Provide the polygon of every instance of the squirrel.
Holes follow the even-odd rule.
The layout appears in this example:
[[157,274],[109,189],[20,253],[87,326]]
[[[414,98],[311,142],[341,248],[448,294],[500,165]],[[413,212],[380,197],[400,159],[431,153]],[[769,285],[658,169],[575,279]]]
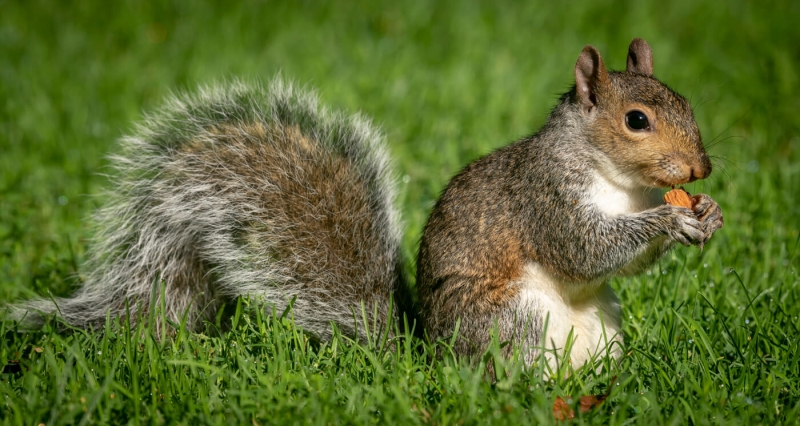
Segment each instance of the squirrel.
[[494,329],[500,341],[510,341],[530,364],[544,351],[548,359],[568,352],[573,365],[582,365],[600,353],[620,354],[613,342],[622,342],[620,303],[607,281],[614,275],[635,275],[654,263],[676,243],[702,246],[723,223],[720,206],[706,194],[694,195],[692,209],[661,203],[658,189],[707,178],[713,169],[688,102],[654,77],[651,47],[638,37],[630,43],[625,72],[607,71],[598,50],[587,44],[576,61],[574,86],[561,97],[540,131],[470,163],[450,181],[432,210],[420,242],[415,287],[409,284],[404,268],[394,174],[382,134],[362,115],[349,116],[320,106],[317,96],[277,79],[267,87],[236,82],[175,96],[121,141],[121,153],[110,158],[114,172],[108,202],[96,214],[97,229],[92,239],[83,286],[70,298],[27,301],[10,306],[10,317],[34,327],[53,312],[76,327],[100,327],[107,318],[131,314],[131,321],[147,320],[152,304],[164,307],[163,317],[196,331],[227,301],[250,296],[280,310],[291,306],[296,325],[323,340],[331,339],[333,322],[343,334],[362,340],[388,324],[410,324],[432,341],[456,335],[454,352],[474,358],[488,347]]

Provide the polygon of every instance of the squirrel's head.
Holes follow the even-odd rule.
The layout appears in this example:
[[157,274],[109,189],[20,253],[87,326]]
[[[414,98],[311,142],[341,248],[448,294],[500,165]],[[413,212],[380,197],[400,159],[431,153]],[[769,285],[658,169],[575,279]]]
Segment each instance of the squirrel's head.
[[575,67],[576,86],[572,99],[585,119],[587,133],[592,141],[615,165],[614,173],[636,180],[639,184],[655,187],[673,186],[705,178],[711,173],[712,167],[708,156],[702,144],[700,133],[695,121],[691,107],[687,100],[653,77],[653,61],[651,48],[644,40],[637,38],[630,43],[625,72],[608,72],[598,51],[590,44],[583,48]]

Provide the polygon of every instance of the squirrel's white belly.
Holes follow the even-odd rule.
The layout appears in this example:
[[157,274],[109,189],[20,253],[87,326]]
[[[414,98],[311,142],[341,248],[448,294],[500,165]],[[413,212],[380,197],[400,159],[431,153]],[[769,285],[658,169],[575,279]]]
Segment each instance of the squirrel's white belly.
[[564,356],[570,333],[572,331],[571,348],[568,358],[575,368],[580,367],[594,356],[598,358],[603,357],[607,346],[612,356],[619,356],[620,346],[611,342],[622,342],[620,310],[620,303],[610,286],[605,282],[592,286],[580,285],[587,289],[580,294],[567,294],[566,290],[577,285],[564,282],[553,276],[537,263],[533,262],[526,265],[521,281],[520,306],[530,312],[536,312],[541,316],[543,325],[547,323],[538,347],[544,346],[551,368],[555,368],[554,355]]

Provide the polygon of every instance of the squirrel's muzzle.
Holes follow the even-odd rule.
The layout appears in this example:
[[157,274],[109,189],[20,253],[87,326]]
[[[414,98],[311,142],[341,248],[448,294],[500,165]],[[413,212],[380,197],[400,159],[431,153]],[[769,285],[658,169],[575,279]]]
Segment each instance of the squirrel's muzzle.
[[704,153],[698,154],[676,153],[666,154],[662,163],[662,172],[664,177],[660,179],[671,185],[677,185],[691,182],[708,177],[712,171],[712,167],[708,156]]

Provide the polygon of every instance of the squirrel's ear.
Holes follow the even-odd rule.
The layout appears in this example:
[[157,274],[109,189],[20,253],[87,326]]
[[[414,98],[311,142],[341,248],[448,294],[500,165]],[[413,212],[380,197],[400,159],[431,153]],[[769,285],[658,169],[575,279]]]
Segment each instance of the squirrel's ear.
[[597,105],[597,89],[608,83],[608,74],[602,59],[599,53],[593,46],[587,45],[583,49],[576,63],[575,69],[576,87],[576,92],[577,98],[586,110],[590,110]]
[[652,76],[653,72],[653,60],[652,51],[647,42],[639,38],[634,38],[630,44],[627,59],[627,71],[640,74],[647,76]]

